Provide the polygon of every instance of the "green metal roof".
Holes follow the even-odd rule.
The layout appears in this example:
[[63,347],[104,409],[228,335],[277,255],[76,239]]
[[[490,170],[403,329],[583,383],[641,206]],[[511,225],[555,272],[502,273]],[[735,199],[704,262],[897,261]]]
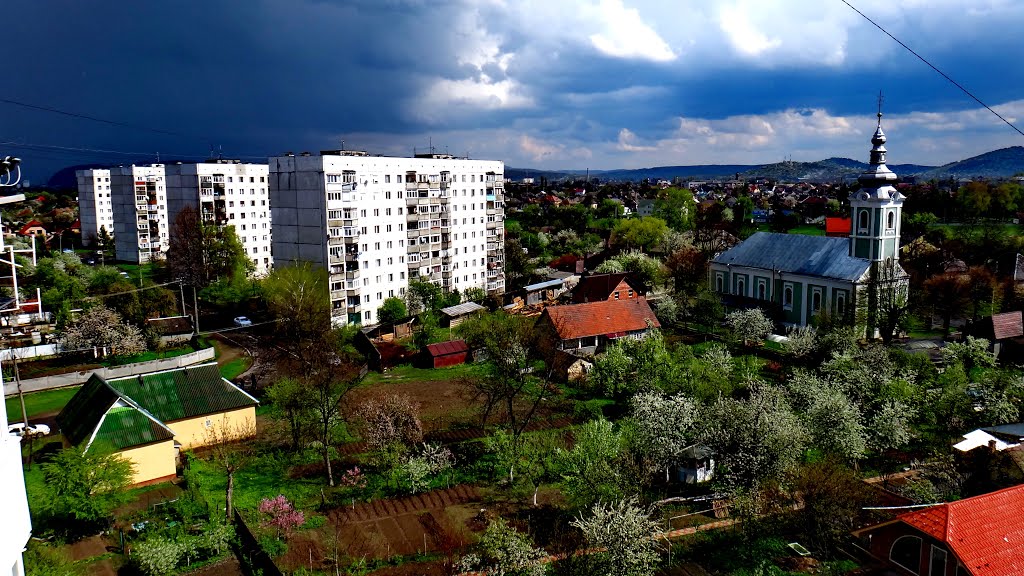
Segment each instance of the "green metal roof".
[[164,424],[174,421],[233,410],[257,404],[256,400],[222,377],[215,363],[104,381],[94,374],[58,415],[57,420],[65,436],[71,444],[76,445],[86,442],[100,443],[115,450],[173,438],[173,434]]
[[164,423],[237,409],[257,404],[256,400],[222,377],[216,364],[211,363],[172,370],[110,380],[108,384],[122,395],[126,396]]

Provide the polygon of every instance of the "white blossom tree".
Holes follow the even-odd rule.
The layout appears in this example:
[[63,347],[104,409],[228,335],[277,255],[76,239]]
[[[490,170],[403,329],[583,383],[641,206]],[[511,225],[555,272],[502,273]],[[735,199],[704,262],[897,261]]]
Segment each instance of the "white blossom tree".
[[140,353],[146,350],[145,340],[139,328],[123,321],[119,314],[101,305],[97,305],[84,312],[74,321],[65,328],[59,340],[64,350],[79,350],[92,348],[98,353],[105,349],[116,355],[126,356]]
[[774,330],[774,324],[761,308],[751,308],[749,309],[737,310],[726,315],[726,323],[735,335],[745,343],[760,343]]
[[634,499],[627,499],[609,504],[598,503],[592,507],[590,516],[585,518],[581,515],[571,524],[581,530],[589,546],[604,550],[596,555],[599,564],[595,573],[605,576],[648,576],[654,574],[659,558],[655,537],[658,532],[658,526],[637,504]]
[[490,522],[477,544],[477,552],[462,557],[459,563],[459,569],[464,572],[479,571],[496,576],[543,576],[546,572],[546,566],[543,561],[547,555],[543,549],[534,546],[528,536],[517,531],[499,518]]
[[669,479],[670,466],[677,463],[682,452],[694,442],[694,428],[699,420],[700,408],[696,402],[682,395],[667,397],[654,392],[639,393],[632,398],[630,404],[631,408],[632,440],[635,451],[647,457],[660,469],[664,470],[667,483]]

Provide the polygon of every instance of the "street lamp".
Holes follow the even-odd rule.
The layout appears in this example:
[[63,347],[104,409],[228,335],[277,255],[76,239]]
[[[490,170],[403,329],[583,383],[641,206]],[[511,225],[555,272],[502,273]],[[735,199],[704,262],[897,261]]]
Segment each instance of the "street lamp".
[[17,157],[7,156],[0,160],[0,187],[11,187],[16,185],[20,182],[21,178],[20,164],[21,160]]

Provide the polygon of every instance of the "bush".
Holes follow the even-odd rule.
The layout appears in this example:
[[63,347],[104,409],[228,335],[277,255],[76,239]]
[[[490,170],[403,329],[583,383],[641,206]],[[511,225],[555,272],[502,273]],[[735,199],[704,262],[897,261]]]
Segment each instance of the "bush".
[[287,552],[287,543],[273,536],[266,535],[259,538],[258,542],[261,549],[273,558],[281,556]]
[[178,542],[165,537],[155,536],[137,543],[133,547],[132,560],[143,573],[149,576],[162,576],[171,572],[176,568],[183,555],[184,551]]
[[586,401],[575,401],[573,405],[573,419],[580,421],[587,421],[599,419],[603,417],[603,402],[600,400],[590,400]]

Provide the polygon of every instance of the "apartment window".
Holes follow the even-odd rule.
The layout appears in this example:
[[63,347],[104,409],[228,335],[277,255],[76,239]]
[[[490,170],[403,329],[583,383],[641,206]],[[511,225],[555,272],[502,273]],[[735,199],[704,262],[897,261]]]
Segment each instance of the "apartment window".
[[265,177],[263,176],[260,177],[260,182],[263,183],[265,183]]
[[379,233],[380,231],[380,226],[378,225],[376,226],[374,226],[374,233]]
[[388,175],[385,175],[385,183],[390,183],[391,181],[391,177],[388,173]]
[[[396,183],[403,183],[403,177],[400,173],[399,175],[396,175]],[[401,197],[400,195],[399,197]]]
[[386,225],[386,230],[387,232],[391,232],[392,230],[392,225],[388,224],[390,225]]
[[379,250],[380,248],[380,242],[375,242],[374,248],[375,250]]
[[373,216],[375,217],[379,217],[379,209],[373,209]]
[[328,174],[330,175],[326,175],[327,181],[329,183],[339,183],[341,180],[341,176],[337,174]]
[[366,217],[367,214],[365,209],[361,209],[363,210],[360,210],[360,216],[362,217]]
[[[391,208],[387,208],[385,211],[385,215],[387,216],[391,216],[392,214],[392,210]],[[390,194],[389,192],[388,194]]]

